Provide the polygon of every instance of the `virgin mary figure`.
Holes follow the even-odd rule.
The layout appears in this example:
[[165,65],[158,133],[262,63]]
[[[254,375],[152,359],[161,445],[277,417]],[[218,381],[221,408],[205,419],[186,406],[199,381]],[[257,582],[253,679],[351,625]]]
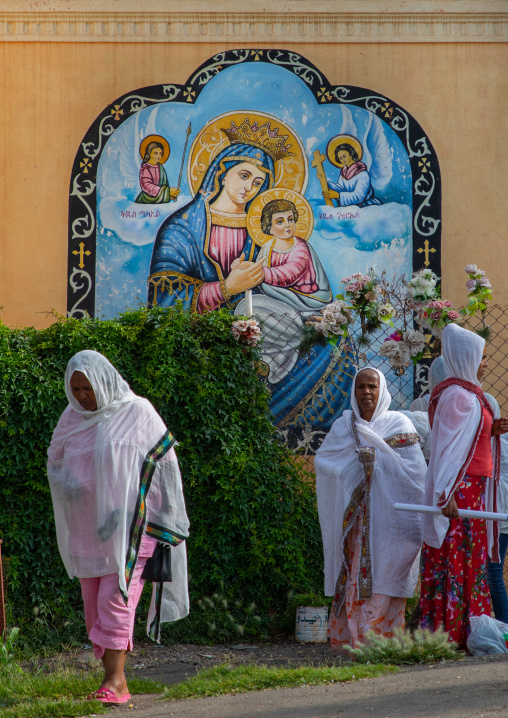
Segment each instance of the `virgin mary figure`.
[[[259,251],[246,230],[246,212],[253,197],[274,185],[274,156],[267,149],[247,143],[235,142],[221,150],[206,170],[198,192],[192,201],[166,219],[159,229],[153,250],[149,281],[149,303],[167,307],[180,299],[185,307],[201,313],[225,304],[232,309],[245,292],[263,280],[263,269],[254,261]],[[242,269],[231,269],[232,262],[239,257],[244,260]]]
[[[270,314],[270,302],[277,303],[277,297],[270,295],[270,291],[259,287],[264,281],[264,256],[258,257],[259,249],[247,225],[247,213],[254,198],[274,186],[275,162],[291,155],[284,143],[285,139],[269,128],[269,123],[260,128],[256,122],[248,128],[246,119],[240,127],[222,129],[232,144],[222,149],[209,164],[193,200],[165,220],[158,231],[151,260],[148,300],[150,305],[169,306],[180,300],[185,308],[201,313],[224,306],[233,311],[239,305],[247,289],[252,289],[261,302],[268,302],[266,314]],[[274,423],[281,426],[293,425],[328,427],[348,403],[348,393],[353,371],[353,357],[346,354],[333,353],[330,347],[314,347],[309,356],[298,361],[294,346],[291,361],[284,363],[284,369],[275,374],[272,368],[272,397],[271,406]],[[311,313],[323,305],[319,291],[319,296],[308,297],[305,309]],[[283,295],[285,310],[298,314],[304,309],[300,304],[290,307],[291,299]],[[286,335],[291,328],[298,337],[302,321],[299,316],[295,325],[286,328]],[[329,295],[327,280],[323,277],[324,294]],[[260,132],[263,128],[265,140],[260,142]]]

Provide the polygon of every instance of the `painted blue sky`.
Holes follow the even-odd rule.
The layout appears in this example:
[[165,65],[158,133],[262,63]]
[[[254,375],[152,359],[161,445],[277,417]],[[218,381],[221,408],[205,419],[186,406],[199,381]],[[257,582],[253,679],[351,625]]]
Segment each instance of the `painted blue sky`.
[[[217,74],[204,88],[195,105],[184,102],[165,103],[144,109],[124,122],[109,139],[100,159],[97,180],[97,231],[96,316],[110,318],[126,308],[146,302],[148,274],[153,244],[160,224],[168,215],[192,199],[185,169],[178,201],[160,205],[138,205],[134,201],[139,191],[140,141],[149,134],[158,134],[168,138],[172,154],[165,165],[171,187],[177,184],[188,123],[193,123],[189,147],[198,132],[213,117],[232,111],[257,111],[272,115],[290,125],[299,136],[308,158],[308,181],[305,194],[314,209],[315,227],[310,240],[327,272],[334,294],[340,290],[340,279],[348,274],[374,267],[408,275],[411,271],[412,241],[411,173],[407,155],[401,142],[393,130],[367,110],[347,105],[319,105],[304,82],[288,70],[263,63],[249,63],[231,67]],[[331,209],[324,202],[315,169],[310,166],[315,149],[324,152],[330,137],[343,133],[357,136],[364,148],[363,161],[367,164],[375,194],[384,204],[378,206]],[[326,161],[325,166],[329,180],[335,181],[340,171]],[[153,216],[140,217],[144,210]]]

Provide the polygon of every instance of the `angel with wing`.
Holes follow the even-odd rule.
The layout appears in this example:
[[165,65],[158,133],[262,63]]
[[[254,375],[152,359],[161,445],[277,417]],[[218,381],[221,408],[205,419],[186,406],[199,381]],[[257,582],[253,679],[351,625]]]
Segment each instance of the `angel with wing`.
[[342,169],[336,182],[328,181],[328,189],[323,190],[324,200],[336,200],[338,206],[343,207],[351,205],[362,207],[382,204],[381,200],[375,197],[370,175],[366,164],[361,161],[363,154],[363,147],[357,138],[351,135],[338,135],[329,141],[326,153],[330,162],[335,166]]
[[181,191],[177,188],[170,187],[164,165],[170,154],[169,144],[165,138],[157,135],[150,135],[141,142],[140,151],[143,162],[140,169],[139,180],[141,191],[135,201],[142,204],[156,204],[165,203],[176,200]]

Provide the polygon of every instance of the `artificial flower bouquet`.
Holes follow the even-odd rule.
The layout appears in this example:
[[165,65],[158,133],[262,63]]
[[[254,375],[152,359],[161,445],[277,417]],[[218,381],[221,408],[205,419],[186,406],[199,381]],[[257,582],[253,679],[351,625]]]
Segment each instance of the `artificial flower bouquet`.
[[245,320],[238,320],[233,323],[231,329],[234,338],[240,342],[252,346],[256,346],[259,342],[261,338],[261,332],[259,324],[256,319],[247,319]]

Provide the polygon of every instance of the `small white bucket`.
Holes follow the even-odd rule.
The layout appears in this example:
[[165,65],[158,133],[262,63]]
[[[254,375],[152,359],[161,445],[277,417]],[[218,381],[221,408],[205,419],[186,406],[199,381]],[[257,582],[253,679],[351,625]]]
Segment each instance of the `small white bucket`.
[[308,643],[327,643],[328,611],[327,607],[305,607],[301,606],[296,609],[296,622],[295,629],[296,641]]

